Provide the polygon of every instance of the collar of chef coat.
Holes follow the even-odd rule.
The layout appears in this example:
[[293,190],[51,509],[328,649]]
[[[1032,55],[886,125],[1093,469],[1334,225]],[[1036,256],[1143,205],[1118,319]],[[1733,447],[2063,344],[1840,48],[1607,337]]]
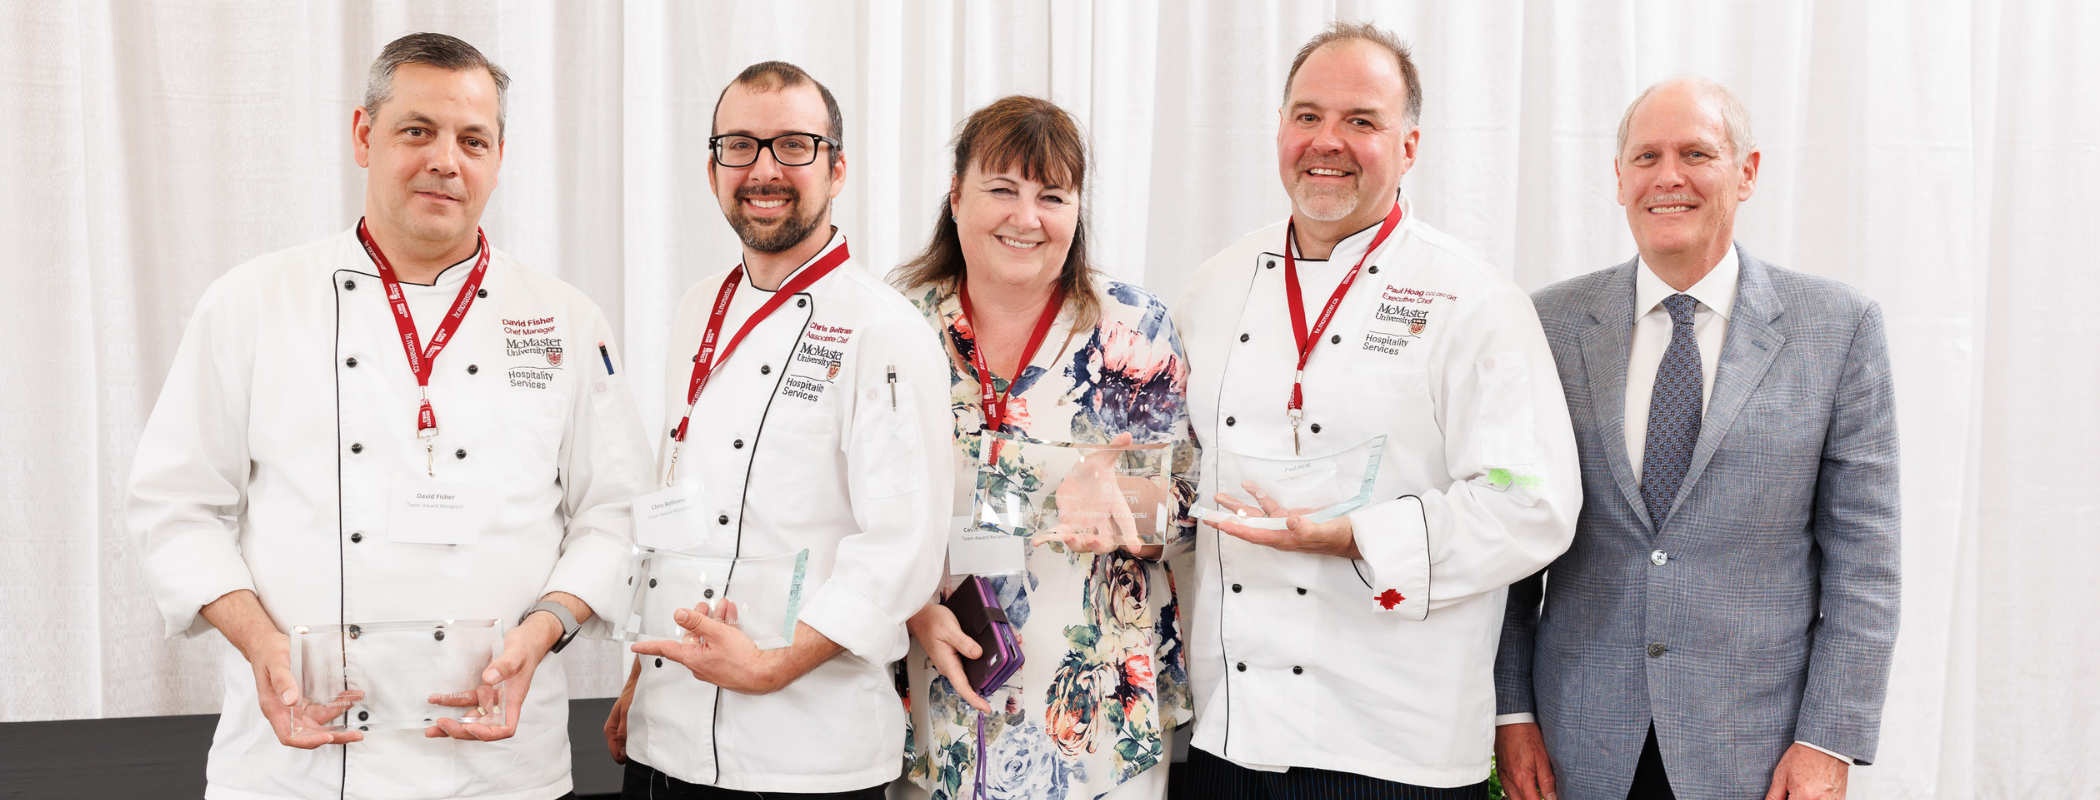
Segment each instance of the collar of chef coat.
[[[477,246],[465,259],[447,267],[441,271],[431,284],[423,284],[401,281],[404,287],[440,287],[455,286],[464,282],[471,269],[462,269],[474,264],[480,253],[480,242],[477,236]],[[351,232],[351,243],[359,254],[365,256],[365,261],[370,267],[370,274],[378,275],[378,267],[357,237],[354,226]]]
[[[1695,284],[1683,292],[1710,310],[1720,315],[1724,323],[1729,319],[1736,294],[1740,266],[1736,249],[1732,242],[1720,262]],[[1635,320],[1639,319],[1657,309],[1663,300],[1679,292],[1656,275],[1650,266],[1637,256],[1636,275]]]
[[[784,286],[802,272],[842,243],[844,239],[842,231],[833,224],[831,235],[824,246],[808,259],[781,279],[779,286]],[[778,292],[778,286],[774,289],[765,289],[757,286],[753,281],[752,270],[747,266],[742,270],[743,280],[742,288],[769,293]]]
[[[1293,235],[1287,243],[1293,255],[1300,263],[1321,264],[1331,262],[1353,266],[1362,258],[1384,222],[1384,215],[1378,221],[1366,228],[1350,235],[1337,244],[1327,259],[1306,259]],[[1412,216],[1411,205],[1404,196],[1396,201],[1401,204],[1403,214],[1402,222],[1383,244],[1388,248],[1400,239],[1399,228],[1405,226]],[[1366,266],[1377,262],[1367,261]]]

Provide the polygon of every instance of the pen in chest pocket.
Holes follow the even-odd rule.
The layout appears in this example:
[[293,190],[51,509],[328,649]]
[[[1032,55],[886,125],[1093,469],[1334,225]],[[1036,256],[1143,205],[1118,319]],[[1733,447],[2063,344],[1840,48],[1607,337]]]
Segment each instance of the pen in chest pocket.
[[893,411],[897,410],[896,388],[897,378],[895,365],[887,365],[887,382],[889,386],[890,396]]

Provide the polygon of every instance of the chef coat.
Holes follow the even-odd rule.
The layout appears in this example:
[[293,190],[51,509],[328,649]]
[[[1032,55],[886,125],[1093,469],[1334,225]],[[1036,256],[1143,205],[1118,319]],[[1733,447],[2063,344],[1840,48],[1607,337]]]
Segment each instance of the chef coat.
[[[816,793],[864,789],[896,778],[901,771],[905,714],[888,665],[908,652],[904,623],[930,599],[940,578],[953,471],[946,366],[940,345],[920,314],[896,291],[850,259],[763,319],[716,369],[699,399],[677,462],[677,477],[700,476],[709,541],[702,554],[758,557],[809,549],[799,620],[846,649],[779,691],[762,696],[720,691],[669,659],[644,658],[629,716],[627,751],[632,758],[681,781],[743,791]],[[666,365],[666,414],[656,479],[661,486],[677,443],[669,435],[687,411],[688,376],[726,271],[702,281],[685,294],[674,323]],[[726,342],[773,293],[754,286],[745,272],[723,320],[719,341]],[[826,254],[846,241],[835,232]]]
[[[649,450],[605,318],[583,294],[494,250],[477,300],[434,365],[427,392],[437,419],[435,478],[479,485],[487,523],[474,544],[397,543],[389,538],[388,500],[396,477],[428,477],[432,461],[416,431],[420,394],[377,271],[352,230],[243,264],[213,283],[199,303],[141,439],[131,479],[128,522],[144,556],[144,572],[171,638],[212,631],[199,608],[234,590],[252,589],[279,628],[383,621],[494,618],[511,625],[546,592],[566,591],[598,609],[611,607],[630,548],[630,498],[647,487]],[[421,729],[368,732],[363,742],[304,751],[280,744],[259,709],[252,669],[236,650],[225,647],[221,717],[207,763],[208,798],[554,798],[570,791],[566,676],[558,653],[540,662],[515,737],[490,743],[423,738]],[[422,338],[435,331],[472,267],[473,259],[443,271],[434,286],[402,285]]]
[[[1362,560],[1277,551],[1202,527],[1182,600],[1189,613],[1187,645],[1197,719],[1192,745],[1251,768],[1315,767],[1431,787],[1462,786],[1486,779],[1492,751],[1494,704],[1492,672],[1507,585],[1537,571],[1570,546],[1581,495],[1574,442],[1556,366],[1528,296],[1479,256],[1410,213],[1365,264],[1303,371],[1302,453],[1307,456],[1334,453],[1383,434],[1387,438],[1371,504],[1349,515]],[[1284,280],[1285,223],[1278,222],[1240,240],[1198,269],[1176,308],[1175,319],[1190,358],[1190,424],[1204,451],[1199,499],[1216,495],[1221,453],[1294,458],[1288,405],[1297,353]],[[1297,259],[1308,325],[1376,237],[1376,225],[1341,241],[1327,261]]]

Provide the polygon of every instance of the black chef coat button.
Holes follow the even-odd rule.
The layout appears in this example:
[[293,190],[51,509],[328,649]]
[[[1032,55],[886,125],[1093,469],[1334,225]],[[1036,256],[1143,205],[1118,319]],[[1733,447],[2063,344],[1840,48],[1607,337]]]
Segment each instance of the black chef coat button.
[[1293,666],[1292,671],[1294,675],[1301,674],[1304,672],[1302,666]]
[[1310,427],[1311,432],[1318,434],[1321,430],[1321,426],[1317,423],[1313,423]]
[[727,514],[723,514],[718,517],[718,524],[723,525],[727,525],[729,521]]
[[477,290],[477,298],[485,298],[489,295],[485,288],[481,288]]
[[353,454],[359,453],[363,450],[361,443],[353,443],[350,449]]
[[692,362],[697,363],[697,352],[689,360]]
[[797,307],[799,308],[806,307],[807,303],[807,298],[797,298]]
[[357,359],[354,357],[350,357],[345,360],[345,365],[350,368],[355,368],[358,363]]
[[770,365],[761,365],[761,374],[766,375],[770,374]]
[[738,439],[733,442],[733,447],[737,449],[743,448],[744,444],[743,440]]
[[1302,596],[1308,594],[1308,589],[1299,586],[1296,590],[1297,594]]
[[1331,336],[1330,341],[1333,344],[1339,344],[1341,341],[1341,337],[1337,334]]
[[1242,333],[1239,337],[1239,341],[1244,343],[1249,341],[1250,335],[1246,333]]
[[366,711],[358,711],[358,717],[359,721],[368,721],[369,717],[369,713]]
[[1234,426],[1236,423],[1236,419],[1229,416],[1226,420],[1226,426]]
[[467,369],[468,374],[473,375],[478,373],[478,365],[470,364]]
[[1238,593],[1242,592],[1242,585],[1236,583],[1232,585],[1232,590],[1234,593]]
[[655,667],[660,668],[663,666],[663,661],[660,657],[655,659]]
[[1273,260],[1265,263],[1265,268],[1273,269],[1277,264]]
[[1371,265],[1367,271],[1371,274],[1377,274],[1380,268],[1376,265]]
[[715,589],[709,588],[704,590],[703,595],[703,599],[712,599],[715,595]]
[[356,284],[354,280],[345,280],[342,287],[347,291],[354,291],[356,288]]
[[464,459],[468,453],[463,449],[458,449],[455,453],[456,459]]
[[354,532],[349,536],[351,543],[361,543],[363,537],[362,536],[361,532]]
[[1244,662],[1239,662],[1236,666],[1237,671],[1241,672],[1245,672],[1247,668]]
[[434,632],[434,641],[443,641],[445,638],[445,634],[443,630],[438,630]]
[[649,587],[654,589],[657,585],[657,579],[651,578],[649,582]]

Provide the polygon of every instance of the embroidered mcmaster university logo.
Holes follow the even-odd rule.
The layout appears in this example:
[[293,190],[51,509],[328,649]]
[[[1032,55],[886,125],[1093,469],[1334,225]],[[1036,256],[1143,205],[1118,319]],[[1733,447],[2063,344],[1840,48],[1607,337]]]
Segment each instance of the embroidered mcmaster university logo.
[[1399,604],[1405,601],[1405,597],[1395,589],[1387,589],[1375,598],[1385,610],[1392,610]]

